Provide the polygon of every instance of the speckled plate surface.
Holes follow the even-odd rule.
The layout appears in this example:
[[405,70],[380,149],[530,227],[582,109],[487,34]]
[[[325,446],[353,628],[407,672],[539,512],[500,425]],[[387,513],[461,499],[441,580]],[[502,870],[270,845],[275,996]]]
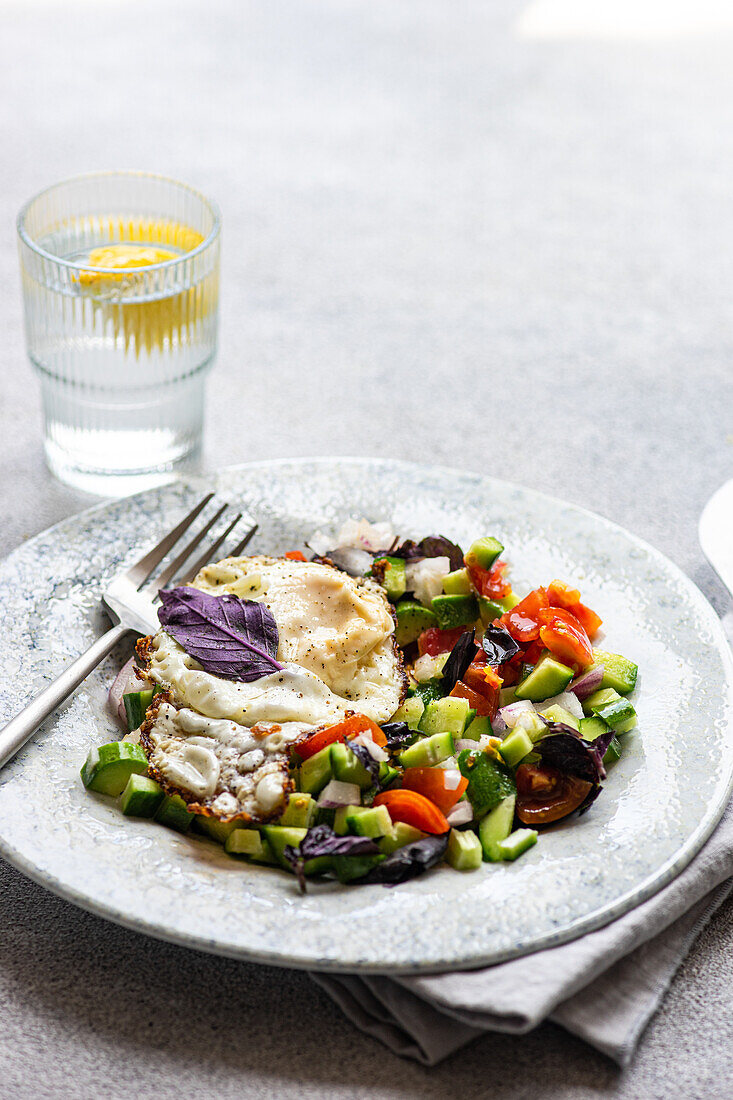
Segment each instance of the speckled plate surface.
[[[516,864],[488,865],[469,875],[442,867],[398,888],[317,886],[303,899],[287,874],[234,861],[207,839],[185,838],[150,822],[123,818],[113,801],[84,792],[77,772],[90,747],[120,735],[104,707],[108,686],[130,649],[114,654],[0,775],[0,853],[47,888],[103,916],[149,934],[204,950],[287,966],[356,971],[438,970],[476,967],[562,942],[610,921],[658,890],[686,865],[715,826],[729,795],[733,773],[733,679],[729,649],[716,615],[695,586],[662,555],[620,528],[588,512],[513,485],[445,469],[370,460],[306,460],[256,464],[223,471],[215,480],[224,497],[244,505],[261,523],[252,551],[279,553],[298,545],[315,527],[336,527],[349,515],[391,519],[404,534],[443,533],[463,543],[488,532],[504,541],[518,592],[559,576],[581,586],[584,598],[606,621],[605,647],[632,656],[642,668],[634,698],[640,727],[625,738],[626,754],[611,771],[603,794],[584,818],[553,828]],[[198,497],[202,484],[180,483],[90,510],[36,537],[0,564],[0,607],[2,611],[0,720],[5,721],[107,627],[97,599],[106,582],[179,519]]]

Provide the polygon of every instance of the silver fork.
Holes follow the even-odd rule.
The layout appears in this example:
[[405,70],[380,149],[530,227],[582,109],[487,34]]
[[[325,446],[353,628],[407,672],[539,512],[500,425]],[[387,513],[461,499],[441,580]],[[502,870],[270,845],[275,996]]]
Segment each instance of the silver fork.
[[[188,542],[162,572],[153,576],[155,570],[181,539],[214,496],[213,492],[206,495],[177,526],[125,573],[115,578],[103,594],[102,603],[114,625],[52,683],[37,696],[0,731],[0,769],[4,766],[29,739],[47,717],[70,696],[95,667],[103,660],[126,634],[133,632],[145,634],[157,629],[156,605],[159,590],[178,577],[181,584],[190,583],[200,569],[210,561],[242,518],[242,513],[237,513],[219,537],[202,552],[180,579],[180,573],[190,557],[230,507],[225,503],[193,538]],[[252,524],[240,542],[229,552],[229,556],[237,556],[242,553],[257,530],[257,524]]]

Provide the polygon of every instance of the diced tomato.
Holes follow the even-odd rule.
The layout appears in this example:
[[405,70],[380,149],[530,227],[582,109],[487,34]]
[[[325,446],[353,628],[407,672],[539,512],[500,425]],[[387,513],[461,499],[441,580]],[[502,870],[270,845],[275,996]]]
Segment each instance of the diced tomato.
[[593,653],[591,644],[586,631],[574,615],[562,608],[551,607],[540,610],[538,616],[543,624],[540,630],[540,638],[553,655],[566,664],[577,665],[584,669],[593,662]]
[[375,743],[382,747],[386,746],[386,737],[377,724],[364,715],[355,715],[341,722],[322,730],[318,730],[305,741],[295,746],[295,751],[304,761],[327,746],[357,735],[362,732],[369,732]]
[[418,639],[418,649],[421,656],[426,655],[434,656],[451,651],[462,634],[466,632],[466,627],[462,626],[446,630],[431,626],[421,633]]
[[450,827],[444,815],[436,805],[423,795],[415,791],[402,788],[400,789],[383,791],[375,797],[373,805],[386,805],[393,822],[401,821],[427,833],[440,834],[447,832]]
[[411,790],[422,795],[439,808],[443,814],[447,814],[458,801],[465,791],[468,785],[468,779],[461,777],[458,786],[454,788],[446,786],[446,770],[438,767],[414,767],[405,769],[403,776],[403,789]]
[[479,565],[466,563],[472,584],[480,595],[490,599],[497,599],[505,597],[511,593],[511,584],[505,579],[504,574],[508,567],[508,563],[496,559],[489,570],[482,569]]
[[497,713],[499,702],[499,691],[503,681],[489,665],[481,665],[476,659],[464,673],[462,680],[458,682],[450,694],[468,699],[471,706],[475,708],[479,716],[487,716],[492,720]]
[[286,559],[300,561],[304,562],[308,560],[304,554],[300,551],[289,551],[284,556]]
[[580,623],[591,640],[595,637],[602,623],[600,617],[591,609],[580,602],[580,590],[570,588],[559,580],[553,580],[547,590],[548,598],[551,606],[563,608],[571,612]]
[[449,696],[466,699],[471,707],[474,708],[479,716],[490,715],[492,707],[488,698],[470,687],[465,681],[458,680],[451,691]]
[[541,587],[531,592],[510,611],[500,617],[499,623],[505,627],[515,640],[524,645],[536,640],[539,636],[539,626],[538,613],[541,609],[549,606],[546,590]]

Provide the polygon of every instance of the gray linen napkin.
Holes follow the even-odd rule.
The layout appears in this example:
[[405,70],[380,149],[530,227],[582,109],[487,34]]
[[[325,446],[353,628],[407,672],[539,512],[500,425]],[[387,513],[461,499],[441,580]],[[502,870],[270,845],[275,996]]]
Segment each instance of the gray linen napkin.
[[[311,975],[359,1028],[379,1039],[396,1053],[432,1066],[485,1031],[524,1034],[548,1019],[566,1028],[623,1066],[629,1062],[645,1026],[658,1007],[674,975],[699,933],[733,889],[733,802],[701,852],[675,880],[649,900],[607,926],[567,944],[480,970],[425,976],[366,977],[319,974]],[[733,615],[724,620],[728,636],[733,640]]]

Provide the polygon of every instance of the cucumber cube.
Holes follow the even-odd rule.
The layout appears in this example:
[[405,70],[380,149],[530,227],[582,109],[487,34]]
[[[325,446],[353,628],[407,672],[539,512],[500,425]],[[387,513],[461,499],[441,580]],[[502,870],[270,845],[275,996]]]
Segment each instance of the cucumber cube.
[[344,884],[361,878],[387,857],[381,854],[353,856],[338,856],[330,857],[333,871],[339,881]]
[[310,794],[302,792],[289,794],[287,804],[279,823],[284,826],[291,826],[308,828],[314,823],[317,806],[315,801]]
[[471,871],[479,868],[482,861],[482,847],[479,839],[472,830],[460,831],[451,828],[446,855],[447,862],[455,869],[461,871]]
[[559,694],[564,690],[574,677],[574,671],[550,656],[541,658],[534,668],[516,688],[516,698],[539,702]]
[[147,708],[152,701],[154,693],[154,689],[146,689],[136,692],[127,693],[123,695],[123,701],[125,709],[127,722],[129,731],[137,730],[142,724]]
[[499,602],[491,600],[482,596],[478,596],[479,615],[484,628],[504,613],[504,608]]
[[537,831],[527,828],[522,828],[512,833],[507,839],[498,841],[496,847],[502,860],[507,861],[514,861],[526,851],[537,843],[538,835]]
[[607,732],[609,727],[602,719],[594,715],[581,719],[579,723],[579,731],[582,737],[588,741],[593,741],[603,733]]
[[594,649],[594,665],[603,665],[604,673],[600,689],[612,688],[621,694],[627,694],[634,690],[638,673],[638,667],[635,663],[621,655]]
[[483,736],[490,736],[493,732],[490,720],[487,716],[475,716],[461,736],[464,739],[468,739],[478,741]]
[[127,816],[134,816],[152,819],[165,793],[156,781],[142,774],[132,773],[122,793],[120,807],[123,814]]
[[622,751],[622,745],[618,737],[614,736],[611,740],[603,757],[603,763],[607,765],[615,763],[621,757]]
[[492,537],[483,537],[472,543],[466,556],[466,560],[468,564],[474,564],[485,570],[490,569],[496,558],[504,551],[504,546],[496,539]]
[[368,807],[351,805],[338,807],[335,812],[333,823],[333,831],[338,835],[347,835],[349,832],[349,827],[347,822],[347,818],[366,811]]
[[261,831],[264,836],[275,859],[285,870],[292,871],[292,868],[284,856],[284,848],[289,845],[297,849],[308,831],[304,828],[264,825]]
[[275,863],[274,858],[265,839],[258,830],[239,827],[232,830],[225,842],[224,847],[227,853],[234,856],[244,856],[258,862]]
[[548,722],[561,723],[569,726],[577,731],[580,729],[580,724],[578,719],[569,711],[558,704],[554,704],[539,712]]
[[385,556],[374,560],[372,571],[374,576],[384,589],[390,601],[394,603],[404,595],[406,590],[406,563],[404,559],[390,556]]
[[433,597],[431,608],[437,618],[437,624],[440,629],[452,629],[462,625],[474,623],[479,618],[477,598],[472,594],[469,595],[445,595]]
[[421,767],[432,766],[439,763],[453,755],[454,751],[454,740],[451,732],[435,733],[428,737],[422,738],[406,748],[399,756],[399,762],[404,767]]
[[612,688],[600,689],[582,701],[582,707],[583,711],[586,716],[593,714],[596,710],[609,703],[617,701],[622,698],[618,692]]
[[298,785],[301,791],[313,795],[317,795],[333,776],[331,766],[330,744],[304,761],[300,768]]
[[142,774],[147,771],[148,761],[140,745],[124,742],[112,742],[91,750],[80,772],[82,782],[87,789],[116,797],[122,793],[132,773]]
[[447,574],[443,579],[443,593],[450,595],[470,595],[473,591],[467,568],[462,568]]
[[504,841],[511,834],[515,811],[516,795],[510,795],[501,800],[479,823],[479,836],[483,852],[483,858],[488,861],[495,862],[499,861],[503,858],[497,846],[499,841]]
[[433,611],[413,599],[403,599],[394,606],[397,622],[395,633],[395,639],[398,645],[403,647],[415,641],[423,631],[437,624],[437,618]]
[[533,748],[533,743],[527,731],[517,726],[499,745],[499,751],[507,765],[514,768]]
[[465,698],[448,696],[428,704],[425,708],[418,727],[421,732],[429,735],[444,732],[450,732],[455,738],[461,738],[472,719],[471,714],[472,709]]
[[521,601],[519,596],[512,592],[510,594],[496,601],[501,605],[504,614],[518,605]]
[[188,807],[180,795],[165,795],[154,815],[156,821],[168,827],[185,834],[189,831],[194,819],[194,815],[188,811]]
[[238,828],[242,828],[242,821],[224,822],[216,818],[203,815],[195,815],[193,825],[194,830],[207,836],[221,845],[225,845],[228,838],[233,831]]
[[417,730],[425,707],[425,703],[420,695],[416,694],[407,698],[393,716],[391,720],[395,722],[402,721],[406,722],[411,729]]
[[363,789],[372,786],[373,782],[370,774],[358,758],[345,744],[337,743],[330,747],[330,758],[333,777],[339,781],[356,784]]
[[397,822],[392,825],[392,829],[377,842],[380,851],[386,855],[391,854],[399,848],[407,845],[423,838],[426,834],[415,828],[403,822]]
[[376,838],[383,837],[392,832],[392,821],[386,806],[381,805],[373,808],[360,808],[361,812],[346,814],[346,824],[348,832],[354,835]]
[[635,709],[628,699],[620,698],[594,710],[594,714],[599,717],[618,733],[625,733],[637,726],[637,717]]

